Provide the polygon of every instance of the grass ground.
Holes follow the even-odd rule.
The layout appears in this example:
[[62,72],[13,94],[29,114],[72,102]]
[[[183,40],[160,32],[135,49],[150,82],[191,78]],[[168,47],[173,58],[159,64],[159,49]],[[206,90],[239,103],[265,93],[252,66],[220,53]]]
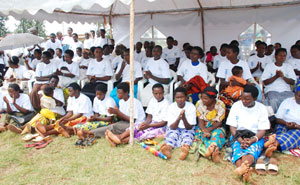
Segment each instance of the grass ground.
[[[54,141],[44,149],[38,150],[25,148],[20,136],[14,134],[9,132],[0,133],[0,184],[6,185],[13,184],[117,184],[219,184],[243,184],[239,177],[235,176],[232,171],[236,168],[231,163],[223,161],[219,164],[215,164],[208,160],[203,158],[196,162],[191,154],[185,162],[178,159],[180,153],[179,149],[175,150],[171,160],[167,161],[156,157],[142,148],[138,145],[131,146],[123,146],[112,149],[104,139],[98,139],[96,144],[86,149],[78,148],[74,146],[77,137],[73,137],[68,139],[60,137],[54,138]],[[295,157],[276,153],[275,156],[279,161],[279,166],[280,170],[278,176],[264,176],[252,175],[252,179],[250,184],[300,184],[300,159]]]

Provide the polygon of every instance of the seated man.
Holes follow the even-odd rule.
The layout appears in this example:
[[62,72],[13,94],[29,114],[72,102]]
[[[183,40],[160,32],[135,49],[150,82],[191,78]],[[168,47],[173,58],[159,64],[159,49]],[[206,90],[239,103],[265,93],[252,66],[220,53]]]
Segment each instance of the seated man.
[[[146,110],[147,116],[145,122],[140,123],[136,123],[134,126],[134,138],[139,141],[146,139],[149,139],[154,138],[165,133],[167,121],[166,114],[169,105],[169,101],[168,100],[164,98],[163,93],[164,94],[163,86],[160,84],[156,84],[152,87],[152,91],[154,98],[151,99],[148,106]],[[109,131],[108,131],[107,135],[107,139],[111,145],[113,147],[114,147],[119,144],[123,144],[128,143],[130,134],[130,130],[128,128],[126,131],[121,134],[117,135],[115,135]]]
[[161,58],[162,52],[162,47],[158,45],[154,47],[153,52],[153,58],[149,60],[148,61],[144,70],[145,74],[145,78],[149,79],[149,84],[145,87],[141,93],[142,95],[141,100],[144,107],[146,107],[153,96],[151,92],[153,84],[159,83],[164,84],[164,89],[167,94],[169,90],[168,84],[170,80],[170,72],[168,63],[163,59]]
[[[81,132],[77,131],[77,136],[78,134],[79,139],[83,140],[87,136],[91,135],[95,137],[103,137],[107,135],[109,133],[120,134],[124,132],[129,126],[130,116],[130,111],[129,90],[129,84],[125,82],[122,83],[121,83],[116,87],[118,87],[117,94],[118,92],[118,97],[120,100],[120,106],[118,109],[117,107],[113,108],[109,108],[108,111],[109,114],[114,114],[121,120],[117,122],[104,127],[98,128],[94,130]],[[145,114],[142,106],[140,101],[136,99],[134,99],[134,121],[135,123],[139,123],[143,122],[145,118]],[[110,132],[107,132],[108,129]]]

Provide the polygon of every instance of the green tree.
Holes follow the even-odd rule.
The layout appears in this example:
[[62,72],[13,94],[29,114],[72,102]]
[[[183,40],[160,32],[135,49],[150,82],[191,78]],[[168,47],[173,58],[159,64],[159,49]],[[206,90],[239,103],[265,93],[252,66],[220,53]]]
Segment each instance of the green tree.
[[0,37],[4,37],[8,32],[8,30],[5,25],[5,21],[9,20],[8,19],[7,17],[1,16],[0,17]]
[[45,27],[43,23],[36,20],[33,20],[21,19],[19,24],[18,24],[16,29],[15,32],[18,33],[27,33],[30,28],[35,27],[38,31],[38,35],[42,37],[46,38]]

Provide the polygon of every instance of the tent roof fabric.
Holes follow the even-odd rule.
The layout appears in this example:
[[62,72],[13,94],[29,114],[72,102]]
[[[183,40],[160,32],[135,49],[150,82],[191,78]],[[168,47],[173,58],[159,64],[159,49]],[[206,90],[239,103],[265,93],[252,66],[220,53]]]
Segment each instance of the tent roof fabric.
[[[33,0],[28,1],[20,0],[0,0],[1,4],[0,9],[0,15],[11,15],[18,19],[22,18],[53,21],[62,22],[92,22],[99,21],[99,17],[112,15],[114,16],[129,15],[129,7],[131,0],[84,0],[86,1],[78,0],[53,0],[49,1]],[[205,10],[225,8],[232,8],[255,7],[265,6],[284,5],[295,4],[300,3],[300,0],[139,0],[135,2],[135,10],[136,14],[153,13],[163,13],[185,11],[196,11],[202,8]]]

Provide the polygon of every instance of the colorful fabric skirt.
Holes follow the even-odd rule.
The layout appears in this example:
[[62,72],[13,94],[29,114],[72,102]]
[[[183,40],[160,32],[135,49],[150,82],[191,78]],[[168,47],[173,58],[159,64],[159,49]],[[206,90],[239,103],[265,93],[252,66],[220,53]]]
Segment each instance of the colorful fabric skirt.
[[[206,148],[213,143],[215,143],[219,148],[220,151],[225,143],[225,129],[222,127],[217,128],[211,132],[211,136],[210,138],[204,137],[203,136],[204,133],[203,133],[199,127],[199,126],[196,127],[195,136],[195,140],[201,140],[205,144]],[[204,123],[206,124],[206,127],[204,128],[208,128],[213,127],[213,122],[209,121]]]
[[[233,152],[232,159],[232,163],[234,163],[242,157],[249,154],[253,156],[255,160],[256,161],[259,157],[263,149],[264,145],[264,140],[263,138],[256,142],[251,145],[246,149],[242,149],[240,143],[237,141],[235,141],[232,145]],[[231,136],[230,138],[230,142],[232,140],[233,136]]]
[[300,130],[298,129],[288,129],[286,126],[278,124],[275,127],[276,137],[276,141],[277,139],[279,143],[281,148],[281,151],[286,151],[292,149],[299,148],[300,146]]
[[149,139],[154,138],[161,135],[165,134],[166,130],[166,127],[153,127],[143,130],[140,131],[138,130],[141,124],[142,123],[135,123],[134,126],[134,138],[139,141]]
[[[87,117],[83,116],[80,117],[74,120],[70,121],[65,124],[65,126],[74,126],[80,123],[85,123],[87,119]],[[57,122],[56,120],[54,129],[58,131],[59,125],[58,120]]]
[[195,128],[188,130],[184,128],[178,128],[174,130],[169,127],[167,127],[166,136],[165,138],[166,144],[171,146],[174,148],[180,147],[184,144],[191,146],[193,142],[195,135]]

